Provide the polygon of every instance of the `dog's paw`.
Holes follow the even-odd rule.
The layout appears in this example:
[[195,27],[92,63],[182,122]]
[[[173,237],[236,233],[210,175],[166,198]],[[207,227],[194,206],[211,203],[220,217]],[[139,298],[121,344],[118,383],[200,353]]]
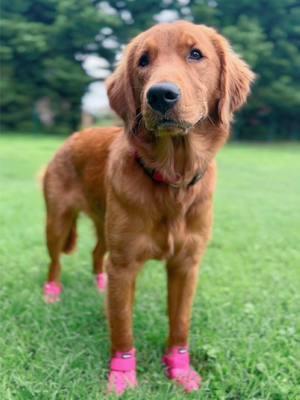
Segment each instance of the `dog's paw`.
[[108,394],[116,394],[118,397],[125,393],[126,390],[135,388],[138,384],[136,374],[136,364],[135,349],[130,350],[132,351],[126,352],[117,352],[111,360],[110,370],[108,382]]
[[196,391],[200,389],[202,380],[200,375],[190,366],[190,361],[189,352],[187,347],[177,347],[177,346],[170,349],[168,353],[163,357],[163,363],[166,368],[166,374],[169,379],[173,381],[178,385],[182,387],[186,392],[191,392]]
[[109,375],[108,389],[108,393],[113,394],[117,394],[115,395],[120,396],[125,393],[126,390],[135,388],[137,385],[136,371],[125,371],[127,372],[119,371],[111,371]]
[[62,292],[62,285],[57,283],[53,281],[49,282],[46,282],[43,289],[44,299],[44,301],[48,304],[56,303],[56,302],[60,301],[60,296]]
[[187,393],[199,390],[201,385],[201,378],[199,374],[194,370],[190,367],[189,370],[181,370],[179,368],[176,372],[173,368],[172,375],[173,376],[168,376],[170,380],[174,381],[175,383],[184,389]]
[[96,275],[96,282],[97,288],[100,293],[104,293],[106,291],[107,285],[107,274],[104,272]]

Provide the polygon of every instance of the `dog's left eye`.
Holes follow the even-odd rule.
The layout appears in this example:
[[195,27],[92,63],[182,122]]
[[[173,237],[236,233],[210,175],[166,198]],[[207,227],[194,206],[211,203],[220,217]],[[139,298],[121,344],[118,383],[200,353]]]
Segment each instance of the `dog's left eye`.
[[195,61],[202,59],[203,57],[203,55],[200,50],[196,49],[192,49],[188,57],[191,60],[197,60]]
[[140,58],[138,64],[141,67],[145,67],[149,65],[150,63],[150,58],[148,54],[146,53],[144,53]]

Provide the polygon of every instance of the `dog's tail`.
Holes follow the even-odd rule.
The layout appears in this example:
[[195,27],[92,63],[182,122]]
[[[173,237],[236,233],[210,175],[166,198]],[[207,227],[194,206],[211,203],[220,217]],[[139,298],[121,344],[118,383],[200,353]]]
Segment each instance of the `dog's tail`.
[[47,169],[47,166],[42,166],[36,174],[36,181],[40,189],[42,189],[44,184],[44,181]]
[[73,224],[67,237],[62,250],[65,254],[71,254],[76,249],[77,237],[76,220],[74,220]]

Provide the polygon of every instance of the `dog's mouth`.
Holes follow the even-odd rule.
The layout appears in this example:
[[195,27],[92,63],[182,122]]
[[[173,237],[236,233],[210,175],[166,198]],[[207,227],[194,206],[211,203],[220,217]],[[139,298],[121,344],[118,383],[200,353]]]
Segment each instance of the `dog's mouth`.
[[188,133],[192,126],[191,124],[183,121],[178,121],[174,119],[164,118],[161,119],[154,122],[156,123],[149,124],[148,125],[146,121],[146,128],[158,135],[184,135],[188,134]]
[[160,129],[169,129],[171,130],[175,128],[177,129],[180,128],[184,128],[181,124],[176,121],[171,119],[165,119],[167,118],[160,120],[157,125],[157,128]]

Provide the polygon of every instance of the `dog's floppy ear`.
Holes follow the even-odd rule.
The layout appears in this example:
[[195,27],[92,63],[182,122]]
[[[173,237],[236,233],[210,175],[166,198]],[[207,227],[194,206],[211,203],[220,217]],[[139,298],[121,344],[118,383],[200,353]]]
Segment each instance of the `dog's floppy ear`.
[[233,113],[239,109],[245,102],[250,92],[250,87],[255,78],[255,74],[251,70],[247,64],[232,50],[228,41],[223,37],[215,32],[214,31],[213,41],[219,56],[221,72],[220,77],[220,93],[217,113],[218,115],[219,122],[228,125],[232,118]]
[[124,122],[127,129],[132,129],[134,122],[136,114],[136,107],[133,89],[132,77],[129,71],[133,71],[131,51],[131,46],[129,45],[125,52],[120,63],[116,69],[111,76],[107,79],[106,84],[109,101],[111,107]]

